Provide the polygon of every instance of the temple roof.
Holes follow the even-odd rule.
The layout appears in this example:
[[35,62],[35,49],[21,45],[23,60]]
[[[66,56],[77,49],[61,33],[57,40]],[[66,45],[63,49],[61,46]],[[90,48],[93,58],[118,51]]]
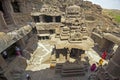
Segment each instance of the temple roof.
[[75,5],[67,7],[67,9],[74,9],[72,8],[76,9],[80,9],[80,6]]
[[76,13],[80,12],[81,9],[80,6],[75,5],[67,7],[67,12],[78,12]]
[[85,50],[89,50],[90,48],[94,46],[94,43],[92,39],[86,36],[83,36],[87,38],[87,40],[82,40],[81,42],[77,42],[76,40],[76,42],[62,41],[58,41],[56,45],[56,49],[60,49],[67,48],[71,49],[74,48]]
[[40,15],[44,15],[53,16],[58,16],[62,15],[62,13],[59,9],[58,7],[54,6],[50,6],[46,4],[44,4],[40,10],[38,13],[38,11],[36,12],[32,12],[31,15],[35,16],[38,15],[36,16]]

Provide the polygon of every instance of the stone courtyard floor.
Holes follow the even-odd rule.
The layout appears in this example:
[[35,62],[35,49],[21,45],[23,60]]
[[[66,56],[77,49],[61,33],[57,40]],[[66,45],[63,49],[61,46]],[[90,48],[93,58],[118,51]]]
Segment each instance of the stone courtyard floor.
[[[51,55],[51,52],[53,47],[56,42],[55,42],[53,38],[53,41],[48,41],[50,40],[44,41],[39,41],[38,43],[38,47],[31,56],[32,56],[30,60],[26,61],[28,62],[28,65],[24,74],[23,73],[23,77],[24,79],[22,80],[26,80],[25,76],[27,73],[31,75],[31,80],[87,80],[89,75],[92,73],[89,71],[89,69],[85,76],[81,77],[82,76],[72,77],[61,77],[60,74],[55,74],[55,69],[50,69],[50,63],[44,63],[40,61],[46,58],[44,57],[48,56],[47,55]],[[92,49],[89,49],[91,50],[85,52],[85,55],[87,55],[90,61],[88,62],[91,64],[92,64],[99,61],[100,57],[98,53]],[[50,56],[47,57],[46,60],[50,58]],[[104,64],[108,62],[106,61],[104,61]]]

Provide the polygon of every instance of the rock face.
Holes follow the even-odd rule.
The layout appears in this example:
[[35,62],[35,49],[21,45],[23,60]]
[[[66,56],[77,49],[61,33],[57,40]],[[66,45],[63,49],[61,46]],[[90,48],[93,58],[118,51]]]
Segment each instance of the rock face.
[[108,65],[107,70],[113,77],[119,77],[120,79],[120,60],[119,55],[120,57],[120,51],[119,53],[120,49],[120,46],[119,46],[115,54],[111,60],[110,61]]
[[[10,66],[10,68],[11,66],[13,71],[19,70],[17,71],[22,70],[23,70],[27,67],[27,63],[25,58],[21,56],[16,57],[15,59]],[[20,69],[15,69],[18,68]]]
[[17,80],[21,79],[21,76],[25,69],[27,65],[26,59],[24,57],[20,56],[19,56],[15,58],[11,63],[8,68],[5,69],[7,69],[4,74],[4,75],[7,79],[8,80],[13,80],[17,79]]
[[[107,16],[104,16],[102,13],[102,9],[99,5],[93,4],[91,2],[80,0],[0,0],[1,6],[0,7],[3,7],[3,12],[5,13],[0,13],[0,31],[3,29],[8,29],[13,30],[7,33],[0,33],[0,52],[4,51],[7,48],[11,45],[16,42],[20,39],[25,38],[24,43],[26,42],[25,46],[27,43],[27,42],[29,43],[25,49],[30,51],[25,53],[24,56],[29,59],[31,57],[29,54],[29,52],[31,53],[35,49],[37,45],[34,45],[33,45],[36,41],[32,39],[28,40],[31,35],[29,34],[32,30],[32,27],[30,26],[26,26],[19,29],[18,25],[19,26],[27,25],[29,21],[31,24],[32,18],[30,14],[32,12],[36,12],[40,10],[43,3],[50,5],[52,7],[47,7],[51,9],[47,9],[49,11],[44,15],[48,15],[48,14],[53,16],[52,18],[53,18],[52,22],[56,22],[55,21],[55,16],[53,14],[53,13],[57,15],[58,16],[60,15],[60,17],[61,19],[61,16],[65,17],[65,16],[62,12],[65,13],[67,7],[70,8],[70,11],[73,7],[73,10],[68,13],[72,14],[70,13],[75,10],[79,12],[80,12],[81,16],[79,17],[80,19],[82,18],[84,22],[83,26],[82,23],[82,21],[76,20],[73,21],[74,25],[78,25],[81,21],[81,25],[83,28],[80,30],[84,32],[86,28],[85,28],[83,27],[88,27],[87,28],[88,33],[91,33],[93,29],[97,30],[95,31],[101,34],[103,32],[112,32],[119,33],[120,31],[120,29],[116,28],[113,28],[117,25],[112,22],[112,19]],[[9,80],[15,80],[10,76],[15,76],[14,74],[18,73],[19,76],[22,73],[27,66],[26,59],[20,56],[18,56],[9,64],[7,68],[8,70],[5,71],[5,77]],[[118,59],[119,54],[118,54],[120,49],[118,47],[118,50],[113,58],[108,65],[107,71],[113,76],[118,77],[120,76],[119,66],[120,68],[119,57]],[[45,27],[41,29],[50,29],[48,31],[51,29],[52,29],[51,33],[55,32],[55,28],[61,27],[62,23],[58,20],[60,24],[52,24],[54,23],[46,24],[38,24],[40,25],[39,29],[40,28],[44,26]],[[1,65],[2,65],[1,68],[5,68],[6,70],[6,64],[4,59],[0,55]],[[42,11],[41,9],[41,13],[42,12],[46,11],[46,7],[44,4]],[[75,33],[77,39],[78,36],[81,37],[81,34],[77,33],[76,35]],[[45,57],[48,56],[48,52],[45,56]],[[101,36],[99,36],[96,38],[101,38]],[[61,12],[62,13],[60,14],[57,14],[57,12],[59,13]],[[42,58],[41,60],[42,60],[46,58]],[[74,39],[75,37],[71,38]],[[58,17],[56,17],[56,18],[60,18]],[[76,17],[77,19],[79,18],[77,17]],[[69,21],[71,20],[69,19],[68,19]],[[17,28],[16,29],[16,30],[13,29]],[[45,32],[43,30],[41,31]],[[67,31],[63,32],[66,33],[66,32]],[[32,45],[34,47],[31,47]],[[77,5],[75,6],[72,5]],[[35,41],[33,42],[30,41]],[[110,66],[113,65],[112,67]],[[60,12],[58,11],[60,10]],[[96,35],[95,33],[94,35]],[[84,39],[86,39],[85,37]],[[21,78],[20,80],[22,80]],[[49,13],[50,12],[52,13]],[[79,30],[78,31],[79,33]],[[27,37],[29,38],[26,38]],[[21,42],[22,44],[22,41]]]
[[80,0],[42,0],[42,3],[45,3],[50,5],[51,6],[55,6],[59,8],[62,12],[65,12],[67,8],[67,7],[75,5],[80,6],[83,11],[80,11],[81,13],[83,12],[83,16],[82,14],[81,18],[84,17],[85,17],[85,24],[88,28],[89,33],[94,29],[92,28],[97,28],[99,26],[101,31],[104,32],[116,32],[116,29],[112,27],[117,27],[116,23],[114,23],[110,17],[103,14],[102,11],[103,10],[100,5],[94,4],[92,2]]

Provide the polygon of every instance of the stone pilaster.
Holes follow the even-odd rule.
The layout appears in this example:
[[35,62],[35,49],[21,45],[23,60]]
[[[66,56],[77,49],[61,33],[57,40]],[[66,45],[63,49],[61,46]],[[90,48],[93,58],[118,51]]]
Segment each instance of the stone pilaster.
[[43,16],[41,14],[39,17],[40,22],[44,22]]
[[56,18],[55,16],[51,17],[53,18],[53,22],[57,22],[56,21],[55,17]]
[[7,25],[3,16],[3,12],[0,11],[0,29],[8,28],[7,27]]

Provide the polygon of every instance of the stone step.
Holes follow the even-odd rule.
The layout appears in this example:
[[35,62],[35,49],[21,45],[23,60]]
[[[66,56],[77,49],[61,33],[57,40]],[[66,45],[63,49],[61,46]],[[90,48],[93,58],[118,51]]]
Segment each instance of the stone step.
[[61,73],[61,69],[57,69],[56,68],[55,73]]
[[7,24],[11,24],[12,23],[9,17],[4,17],[5,20]]
[[14,80],[21,80],[21,77],[14,77],[13,76]]
[[61,75],[64,76],[76,76],[80,75],[81,76],[85,75],[85,68],[64,68],[66,69],[62,69]]
[[62,73],[69,73],[80,72],[85,72],[85,70],[79,70],[75,69],[77,70],[62,70]]
[[9,16],[8,15],[4,15],[4,18],[8,18]]
[[5,18],[6,21],[11,20],[9,18]]
[[66,68],[63,68],[63,70],[85,70],[87,68],[79,67],[70,67]]
[[4,74],[0,74],[0,80],[6,80],[6,76],[5,78]]
[[62,65],[56,65],[55,69],[61,69],[62,67]]
[[61,73],[62,69],[62,65],[63,67],[62,63],[58,63],[60,64],[56,64],[55,71],[57,73]]
[[0,70],[0,74],[3,74],[5,72],[2,70]]
[[21,74],[13,74],[13,76],[21,76]]
[[65,77],[76,76],[84,76],[86,74],[83,72],[77,72],[73,73],[61,73],[61,75]]
[[56,68],[62,67],[62,65],[57,65],[56,63]]
[[11,21],[10,20],[6,20],[5,19],[6,23],[11,23]]
[[56,69],[62,69],[62,67],[60,66],[58,67],[54,68]]

